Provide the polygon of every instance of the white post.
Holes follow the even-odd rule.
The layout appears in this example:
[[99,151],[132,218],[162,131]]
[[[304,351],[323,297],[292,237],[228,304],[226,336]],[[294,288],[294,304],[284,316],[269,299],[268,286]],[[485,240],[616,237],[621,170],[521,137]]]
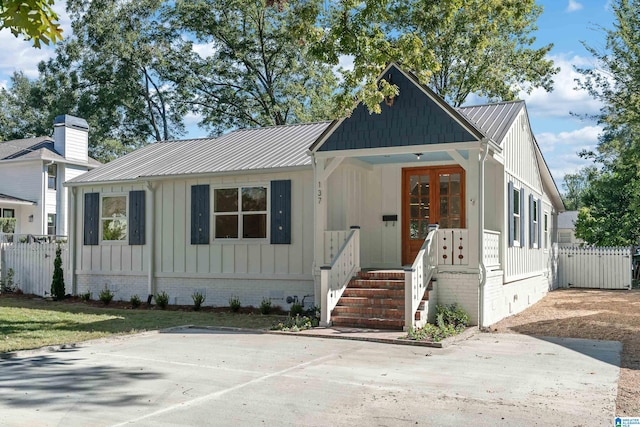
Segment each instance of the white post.
[[404,306],[405,316],[405,324],[403,328],[404,331],[408,331],[414,325],[413,300],[413,276],[414,272],[413,268],[409,267],[404,269],[405,279],[405,302]]
[[360,259],[360,226],[352,226],[349,228],[354,231],[353,240],[354,261],[355,269],[356,274],[361,270]]
[[326,327],[330,326],[330,320],[329,297],[329,279],[331,270],[331,266],[320,266],[320,303],[321,313],[320,326]]
[[[314,208],[314,254],[313,271],[314,277],[318,278],[319,269],[324,263],[324,232],[327,227],[326,179],[322,179],[325,167],[325,160],[314,156],[312,160],[314,167],[314,188],[315,192],[313,196]],[[322,301],[322,293],[321,284],[315,279],[314,292],[314,301],[316,306],[320,305],[321,309],[326,306]]]

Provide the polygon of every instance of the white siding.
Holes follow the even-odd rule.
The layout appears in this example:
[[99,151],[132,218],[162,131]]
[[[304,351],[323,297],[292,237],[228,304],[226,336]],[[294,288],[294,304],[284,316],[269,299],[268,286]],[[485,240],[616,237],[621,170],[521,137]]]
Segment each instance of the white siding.
[[[38,205],[30,206],[22,206],[16,209],[16,213],[18,217],[18,227],[17,232],[23,234],[41,234],[43,227],[43,217],[42,217],[44,174],[42,161],[37,161],[29,162],[3,162],[0,166],[0,193],[35,202]],[[33,214],[33,221],[29,222],[28,217]]]
[[523,109],[507,133],[503,144],[505,163],[505,169],[507,173],[518,178],[523,184],[540,192],[542,187],[540,175],[535,153],[533,135],[531,134],[528,119]]
[[84,163],[88,163],[88,135],[87,131],[72,128],[65,126],[56,126],[54,132],[55,138],[55,150],[67,159]]

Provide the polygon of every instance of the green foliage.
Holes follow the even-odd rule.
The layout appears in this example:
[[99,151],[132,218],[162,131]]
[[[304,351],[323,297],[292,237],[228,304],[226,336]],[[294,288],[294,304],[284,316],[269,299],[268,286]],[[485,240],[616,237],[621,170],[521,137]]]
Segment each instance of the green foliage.
[[9,268],[6,273],[6,277],[4,279],[0,279],[0,293],[11,293],[16,292],[17,286],[14,281],[15,272],[13,268]]
[[51,293],[52,297],[56,300],[60,300],[64,299],[65,295],[65,289],[64,276],[62,266],[61,251],[62,251],[60,243],[56,248],[56,255],[54,261],[54,269],[51,286]]
[[263,298],[259,307],[261,313],[265,315],[270,314],[272,310],[272,303],[270,299],[268,298]]
[[229,300],[229,306],[232,312],[237,312],[239,311],[241,307],[241,303],[239,297],[235,296],[232,296]]
[[304,307],[300,303],[296,302],[292,304],[291,303],[289,314],[291,317],[295,317],[303,314],[304,311]]
[[91,291],[86,291],[86,292],[79,295],[80,300],[84,302],[87,302],[91,300],[92,296],[92,295]]
[[0,218],[0,232],[3,233],[15,233],[15,228],[17,219],[15,218]]
[[277,330],[293,332],[297,332],[301,330],[305,330],[313,328],[318,326],[319,322],[316,317],[312,317],[296,315],[297,316],[290,316],[284,321],[278,322],[271,326],[270,330]]
[[137,294],[135,294],[131,296],[130,301],[131,306],[135,309],[140,307],[142,303],[141,299],[140,298]]
[[629,245],[637,243],[640,235],[640,99],[637,95],[640,84],[640,53],[638,49],[640,42],[640,0],[616,0],[610,5],[616,20],[613,29],[606,30],[606,47],[602,51],[585,45],[594,58],[598,68],[579,69],[583,76],[579,84],[604,105],[598,118],[604,129],[595,152],[582,152],[581,156],[592,159],[599,168],[599,173],[591,177],[583,198],[584,207],[580,210],[576,224],[576,236],[591,244],[599,246]]
[[57,20],[59,19],[55,11],[53,10],[54,0],[2,0],[0,3],[0,29],[8,28],[16,38],[21,34],[27,40],[32,40],[34,47],[40,48],[42,43],[47,44],[54,43],[58,40],[62,40],[62,34],[63,30]]
[[436,325],[427,323],[423,328],[410,328],[407,334],[407,339],[416,340],[429,340],[434,342],[438,342],[445,338],[456,335],[464,331],[469,324],[470,320],[468,314],[457,304],[455,303],[448,306],[436,305]]
[[109,288],[105,285],[104,289],[100,291],[99,296],[99,300],[103,302],[104,305],[108,305],[112,300],[115,295]]
[[573,174],[565,174],[563,181],[564,192],[562,197],[565,207],[568,211],[577,210],[584,206],[584,198],[592,180],[598,176],[598,169],[594,166],[588,166],[581,169],[577,172]]
[[206,298],[205,295],[200,292],[195,291],[191,296],[194,304],[194,309],[195,311],[199,311]]
[[165,291],[161,291],[163,292],[157,293],[154,297],[155,301],[158,307],[160,307],[163,311],[167,306],[169,302],[169,296]]

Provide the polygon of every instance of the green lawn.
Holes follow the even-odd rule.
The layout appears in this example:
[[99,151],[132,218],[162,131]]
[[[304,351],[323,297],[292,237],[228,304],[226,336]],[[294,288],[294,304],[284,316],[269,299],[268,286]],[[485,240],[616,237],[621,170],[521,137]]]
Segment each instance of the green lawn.
[[211,326],[222,326],[257,329],[267,329],[274,323],[283,319],[283,316],[252,314],[181,311],[165,311],[157,309],[123,309],[94,307],[81,303],[57,302],[39,299],[17,298],[0,298],[0,353],[12,351],[37,348],[49,345],[68,344],[91,339],[120,335],[184,325]]

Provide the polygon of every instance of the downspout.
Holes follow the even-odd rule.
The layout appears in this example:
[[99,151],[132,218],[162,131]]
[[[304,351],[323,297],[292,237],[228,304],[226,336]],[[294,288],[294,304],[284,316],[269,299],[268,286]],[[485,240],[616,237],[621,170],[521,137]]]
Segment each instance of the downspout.
[[146,187],[148,196],[147,199],[148,203],[145,209],[146,220],[145,218],[146,225],[145,229],[148,245],[148,292],[149,298],[157,293],[156,284],[154,279],[155,273],[154,263],[155,255],[155,233],[154,214],[155,194],[153,185],[150,181],[146,181]]
[[313,198],[313,241],[314,253],[312,265],[312,275],[314,279],[314,303],[315,307],[320,307],[321,303],[321,280],[320,273],[316,274],[317,270],[319,272],[319,266],[317,261],[319,256],[318,247],[317,223],[318,219],[316,201],[320,190],[317,178],[317,164],[314,152],[310,153],[313,172],[314,189]]
[[479,315],[478,324],[479,328],[483,328],[484,312],[484,299],[486,279],[486,267],[484,261],[484,223],[485,219],[484,210],[485,188],[485,164],[489,151],[489,142],[487,138],[483,138],[481,142],[482,152],[479,162],[480,169],[478,211],[478,252],[480,273],[479,290]]
[[68,211],[69,219],[68,223],[67,236],[69,248],[69,267],[71,291],[71,295],[77,295],[77,286],[75,269],[76,237],[76,233],[77,229],[76,224],[76,199],[77,187],[71,187],[69,192]]

